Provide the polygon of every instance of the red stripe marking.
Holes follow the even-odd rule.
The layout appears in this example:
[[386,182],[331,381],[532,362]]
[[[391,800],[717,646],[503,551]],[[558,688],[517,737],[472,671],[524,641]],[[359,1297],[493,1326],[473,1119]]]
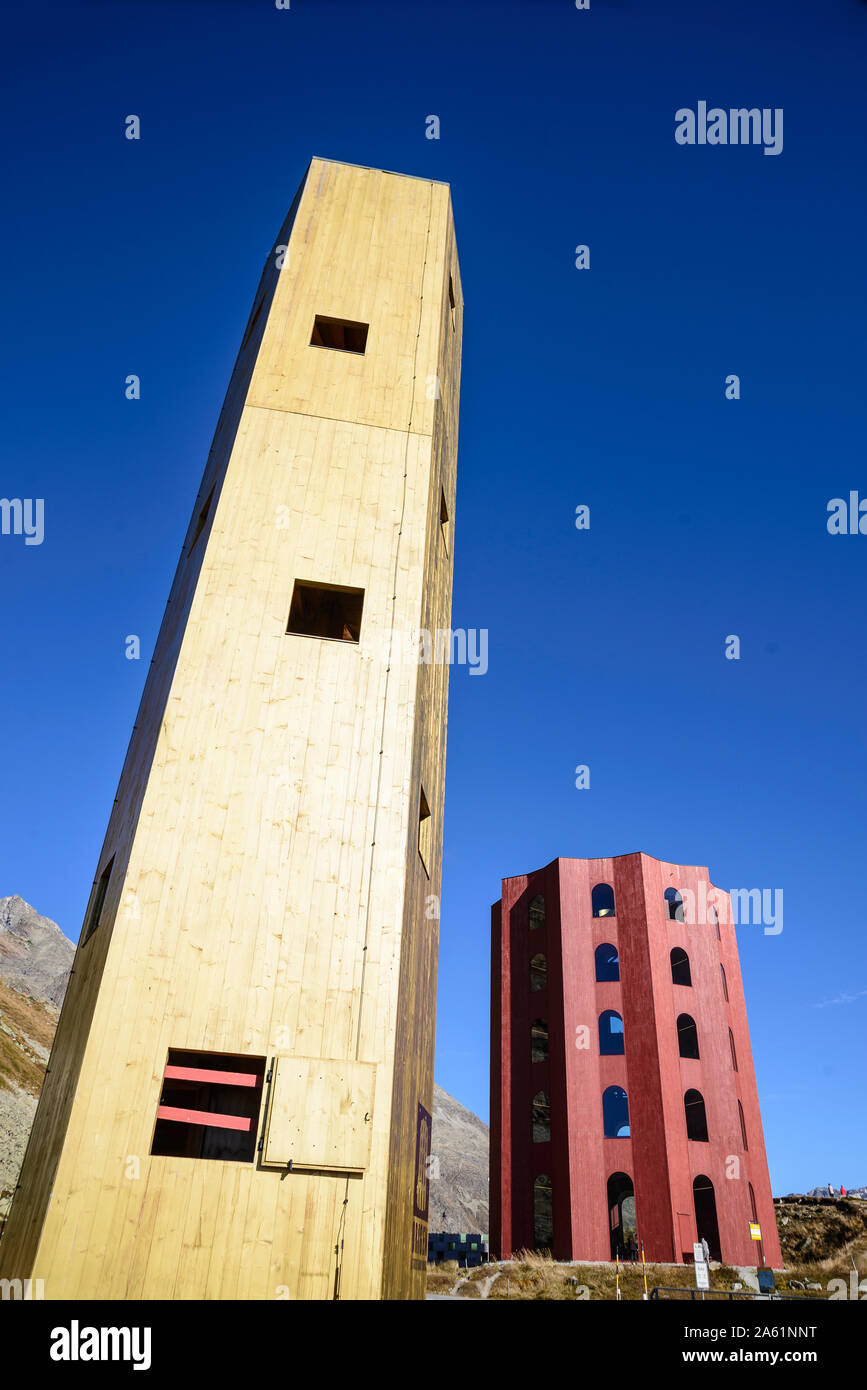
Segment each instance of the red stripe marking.
[[207,1070],[176,1065],[168,1065],[165,1070],[165,1078],[251,1087],[255,1087],[260,1079],[257,1074]]
[[160,1105],[157,1112],[157,1118],[192,1124],[246,1131],[250,1131],[253,1122],[250,1118]]

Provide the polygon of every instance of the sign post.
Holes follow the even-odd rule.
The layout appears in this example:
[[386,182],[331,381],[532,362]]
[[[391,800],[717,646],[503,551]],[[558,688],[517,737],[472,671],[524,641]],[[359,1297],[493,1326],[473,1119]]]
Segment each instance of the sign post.
[[757,1221],[750,1221],[749,1225],[750,1239],[759,1243],[758,1258],[758,1265],[764,1266],[764,1254],[763,1250],[761,1224]]
[[704,1292],[710,1290],[709,1277],[709,1267],[705,1258],[705,1250],[702,1242],[695,1242],[693,1246],[695,1277],[696,1288],[702,1292],[702,1301],[704,1301]]

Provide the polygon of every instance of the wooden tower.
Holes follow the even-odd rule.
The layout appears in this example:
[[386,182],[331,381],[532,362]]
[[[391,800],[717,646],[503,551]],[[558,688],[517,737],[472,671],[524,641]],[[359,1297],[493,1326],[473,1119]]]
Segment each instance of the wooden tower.
[[448,664],[418,662],[418,632],[450,628],[462,299],[448,185],[317,159],[312,161],[262,276],[187,534],[113,808],[27,1154],[0,1249],[0,1276],[43,1280],[46,1299],[421,1298],[425,1279]]

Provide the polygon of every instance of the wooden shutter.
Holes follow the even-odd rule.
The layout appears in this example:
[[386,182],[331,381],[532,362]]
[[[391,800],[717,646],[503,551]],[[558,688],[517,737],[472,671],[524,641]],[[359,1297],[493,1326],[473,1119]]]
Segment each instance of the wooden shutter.
[[262,1157],[263,1165],[351,1172],[363,1172],[369,1163],[375,1084],[375,1065],[358,1061],[288,1057],[274,1059]]

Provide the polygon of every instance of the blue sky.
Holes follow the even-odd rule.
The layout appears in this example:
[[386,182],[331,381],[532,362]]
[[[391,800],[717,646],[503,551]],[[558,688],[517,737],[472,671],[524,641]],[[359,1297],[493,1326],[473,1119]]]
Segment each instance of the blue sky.
[[[865,822],[865,536],[829,536],[827,501],[867,487],[863,380],[867,6],[860,0],[734,0],[724,6],[596,0],[582,13],[571,3],[328,3],[166,3],[3,7],[7,216],[0,227],[8,278],[0,376],[5,397],[2,496],[45,498],[45,543],[1,536],[3,643],[0,725],[4,732],[0,894],[18,892],[76,938],[165,600],[263,261],[312,154],[450,181],[466,302],[453,624],[489,629],[490,671],[451,673],[437,1058],[439,1084],[488,1118],[489,911],[502,878],[566,857],[634,852],[708,866],[717,885],[784,889],[783,934],[741,928],[740,949],[774,1192],[867,1180],[863,1067],[867,981],[861,899]],[[784,151],[676,144],[675,110],[700,102],[784,110]],[[142,636],[142,661],[124,659],[126,634]],[[127,114],[141,115],[141,141],[123,138]],[[127,374],[141,375],[142,400],[124,399]],[[724,399],[727,374],[741,376],[741,400]],[[726,635],[740,635],[741,660],[724,659]],[[575,507],[591,506],[590,530],[575,530]],[[576,245],[591,246],[590,270],[575,269]],[[577,764],[590,765],[590,790],[574,788]],[[440,116],[440,140],[425,139],[427,115]]]

